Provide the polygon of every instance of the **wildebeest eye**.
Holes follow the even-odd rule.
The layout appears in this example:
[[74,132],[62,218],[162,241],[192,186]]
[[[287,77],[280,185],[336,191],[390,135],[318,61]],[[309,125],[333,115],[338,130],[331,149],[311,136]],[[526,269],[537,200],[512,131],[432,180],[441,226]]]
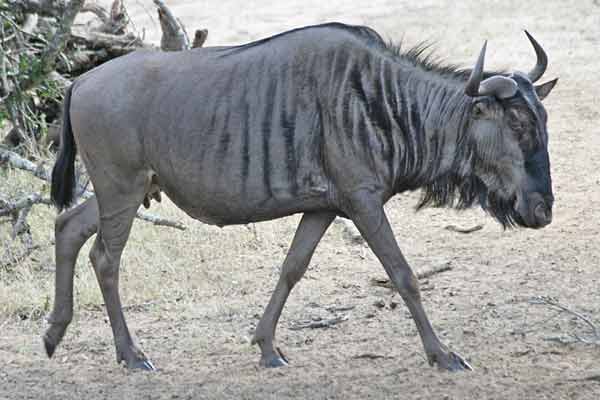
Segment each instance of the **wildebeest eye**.
[[478,119],[482,118],[485,116],[487,107],[486,106],[483,102],[478,102],[473,104],[472,113],[473,118]]
[[527,128],[528,124],[528,120],[527,116],[517,110],[511,109],[508,113],[508,124],[511,129],[517,133],[521,134],[528,129]]
[[510,128],[514,131],[519,134],[523,134],[525,131],[527,127],[525,122],[521,120],[516,119],[512,119],[509,123]]

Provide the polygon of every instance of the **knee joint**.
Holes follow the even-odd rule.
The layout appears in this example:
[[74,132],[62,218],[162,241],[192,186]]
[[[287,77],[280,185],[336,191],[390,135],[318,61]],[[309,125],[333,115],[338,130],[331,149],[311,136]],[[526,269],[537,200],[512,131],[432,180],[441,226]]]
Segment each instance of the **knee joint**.
[[112,262],[111,258],[108,253],[100,238],[94,243],[94,244],[89,254],[89,258],[99,278],[100,278],[104,281],[113,278],[118,268],[118,263]]
[[306,265],[303,265],[302,260],[287,259],[282,268],[281,277],[290,289],[302,278],[306,269]]
[[419,282],[416,276],[412,272],[408,272],[410,273],[403,274],[399,280],[398,289],[402,297],[407,296],[414,298],[420,298]]

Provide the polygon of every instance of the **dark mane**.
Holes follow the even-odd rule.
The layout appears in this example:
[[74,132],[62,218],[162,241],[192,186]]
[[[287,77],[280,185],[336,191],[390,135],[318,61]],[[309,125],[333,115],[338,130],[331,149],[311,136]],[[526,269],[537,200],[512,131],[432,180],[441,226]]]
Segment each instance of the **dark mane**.
[[421,42],[405,50],[402,41],[395,43],[390,41],[385,45],[385,49],[393,56],[404,62],[408,62],[413,65],[422,69],[422,70],[436,73],[440,75],[457,77],[467,79],[471,71],[460,67],[455,64],[446,63],[435,54],[435,50],[432,49],[435,44],[434,42],[426,41]]
[[[472,71],[472,68],[464,68],[457,64],[449,63],[437,56],[434,47],[437,42],[429,41],[423,41],[405,50],[405,47],[402,40],[398,42],[394,42],[390,40],[386,43],[382,41],[382,49],[401,62],[406,62],[425,71],[434,73],[440,76],[453,77],[462,80],[467,80]],[[486,71],[484,74],[484,79],[491,76],[498,75],[507,75],[506,71]]]

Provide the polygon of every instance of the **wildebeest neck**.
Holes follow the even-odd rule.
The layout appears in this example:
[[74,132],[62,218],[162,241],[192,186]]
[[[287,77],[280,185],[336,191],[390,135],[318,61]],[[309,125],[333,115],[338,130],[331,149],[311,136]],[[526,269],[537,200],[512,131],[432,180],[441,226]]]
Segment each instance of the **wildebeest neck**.
[[450,201],[455,191],[456,176],[461,174],[460,170],[468,167],[468,152],[462,138],[471,101],[464,93],[464,78],[461,73],[440,68],[430,68],[404,56],[387,54],[384,48],[381,52],[371,52],[346,66],[345,80],[352,89],[337,97],[337,108],[346,111],[345,120],[342,124],[358,151],[353,151],[379,171],[385,165],[391,194],[422,188],[437,191],[442,179],[444,187],[443,203]]

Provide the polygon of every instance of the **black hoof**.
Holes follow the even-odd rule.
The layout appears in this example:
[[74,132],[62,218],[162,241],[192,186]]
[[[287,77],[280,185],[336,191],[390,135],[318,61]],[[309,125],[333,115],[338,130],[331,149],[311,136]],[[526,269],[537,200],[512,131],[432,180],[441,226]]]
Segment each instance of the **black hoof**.
[[43,339],[44,345],[48,358],[52,358],[53,355],[56,349],[56,344],[49,338],[45,335],[44,334]]
[[127,365],[127,368],[132,369],[137,369],[145,371],[155,372],[157,370],[156,369],[150,360],[139,360]]
[[472,367],[466,360],[456,353],[450,352],[448,355],[448,359],[446,363],[438,363],[438,368],[452,372],[467,371],[473,371]]
[[266,368],[276,368],[281,367],[288,366],[288,362],[281,357],[277,356],[276,356],[266,360],[261,360],[261,365]]
[[277,353],[266,359],[262,357],[260,364],[267,368],[276,368],[290,365],[287,359],[283,353],[279,348],[275,348]]

